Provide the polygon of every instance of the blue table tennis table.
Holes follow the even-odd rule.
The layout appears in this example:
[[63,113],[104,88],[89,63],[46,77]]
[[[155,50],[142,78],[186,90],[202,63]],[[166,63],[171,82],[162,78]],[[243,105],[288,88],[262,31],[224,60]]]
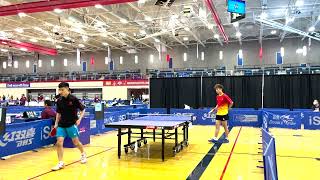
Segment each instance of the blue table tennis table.
[[[173,149],[173,153],[174,155],[179,152],[185,147],[189,145],[188,138],[188,128],[190,123],[194,120],[195,116],[187,116],[165,115],[148,115],[143,117],[132,118],[127,120],[105,124],[105,127],[114,128],[118,128],[118,157],[120,160],[121,154],[121,136],[128,134],[128,143],[124,145],[124,149],[126,154],[128,153],[129,149],[134,150],[136,145],[140,148],[142,143],[147,144],[147,138],[153,138],[154,143],[156,139],[162,139],[162,151],[161,149],[162,156],[162,161],[164,161],[164,147],[166,139],[174,139],[170,137],[174,135],[175,145]],[[182,127],[183,134],[183,142],[178,143],[178,127]],[[132,134],[136,134],[141,135],[133,138],[139,138],[135,141],[131,141]],[[140,129],[140,133],[135,133],[130,129]],[[145,132],[144,129],[150,129],[154,131],[152,132]],[[150,134],[153,133],[153,137],[145,136],[145,134]],[[161,133],[156,133],[156,130],[161,130]],[[122,129],[126,129],[128,130],[122,133]],[[156,135],[161,135],[161,138],[157,138]],[[169,131],[174,130],[174,133]]]

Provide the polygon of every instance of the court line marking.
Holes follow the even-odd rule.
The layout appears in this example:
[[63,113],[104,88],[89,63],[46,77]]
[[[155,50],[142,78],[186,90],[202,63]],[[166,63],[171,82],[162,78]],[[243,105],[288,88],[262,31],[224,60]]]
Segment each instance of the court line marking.
[[[293,156],[281,155],[277,155],[277,157],[290,158],[295,158],[310,159],[316,159],[319,157],[315,157],[301,156]],[[233,152],[233,154],[240,155],[244,155],[257,156],[261,156],[261,154],[255,153],[251,153],[237,152]],[[230,152],[219,151],[219,153],[225,155],[225,154],[229,154]],[[197,154],[205,154],[205,153],[189,152],[186,153]],[[209,155],[216,155],[213,153],[206,153]]]
[[[45,172],[43,173],[27,179],[30,180],[31,180],[42,176],[48,174],[52,172],[57,172],[55,171],[50,170],[50,171]],[[94,154],[87,157],[87,159],[92,157],[103,153],[111,150],[115,148],[110,147],[112,148],[110,148],[105,150]],[[76,163],[80,162],[80,160],[76,161],[75,161],[65,165],[65,167],[69,166]]]
[[[206,169],[209,165],[212,160],[215,156],[215,155],[218,151],[223,143],[220,142],[225,138],[225,133],[223,133],[219,139],[218,142],[220,143],[215,143],[198,164],[187,178],[187,180],[196,180],[200,179],[200,178],[205,171]],[[230,126],[229,129],[229,131],[230,133],[233,127]]]
[[281,155],[277,155],[277,157],[290,158],[304,159],[317,159],[317,157],[310,157],[296,156],[287,156]]
[[236,138],[230,153],[227,161],[224,168],[222,173],[220,177],[220,180],[222,180],[224,175],[226,171],[232,155],[236,144],[237,144],[238,139],[242,129],[242,127],[241,127]]

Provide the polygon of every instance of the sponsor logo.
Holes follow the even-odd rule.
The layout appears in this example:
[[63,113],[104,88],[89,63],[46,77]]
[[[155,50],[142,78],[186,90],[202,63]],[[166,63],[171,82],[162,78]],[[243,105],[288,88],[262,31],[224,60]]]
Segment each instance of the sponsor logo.
[[86,132],[86,131],[85,127],[83,127],[79,129],[79,133],[83,133]]
[[1,139],[0,140],[0,145],[1,147],[5,147],[8,143],[13,142],[17,143],[16,144],[16,147],[21,147],[25,146],[30,145],[33,143],[33,139],[34,139],[36,133],[36,129],[34,128],[30,128],[28,129],[22,130],[9,132],[5,133]]
[[194,116],[194,113],[174,113],[174,115],[179,116]]
[[106,124],[119,121],[123,121],[127,119],[127,115],[125,114],[121,114],[123,115],[112,116],[104,119],[104,124]]
[[202,120],[205,120],[215,118],[211,116],[210,117],[210,113],[204,113],[202,116]]
[[235,115],[234,121],[245,122],[258,122],[258,115]]
[[272,119],[269,122],[269,124],[278,125],[282,125],[284,124],[288,126],[292,126],[296,125],[296,122],[294,122],[294,117],[293,117],[289,115],[272,115]]
[[140,114],[141,113],[137,112],[135,113],[131,113],[130,116],[127,117],[130,119],[138,118]]
[[115,121],[114,117],[110,117],[105,119],[104,120],[105,125],[106,124],[111,123]]
[[123,121],[126,120],[126,115],[124,114],[122,115],[121,115],[118,117],[119,121]]
[[309,125],[313,125],[320,126],[320,116],[312,116],[314,117],[310,116],[309,121]]
[[192,118],[192,122],[193,121],[197,120],[197,115],[196,117],[194,113],[174,113],[175,116],[190,116]]
[[48,139],[51,137],[49,135],[51,131],[51,127],[47,126],[46,125],[43,129],[43,137],[44,139]]

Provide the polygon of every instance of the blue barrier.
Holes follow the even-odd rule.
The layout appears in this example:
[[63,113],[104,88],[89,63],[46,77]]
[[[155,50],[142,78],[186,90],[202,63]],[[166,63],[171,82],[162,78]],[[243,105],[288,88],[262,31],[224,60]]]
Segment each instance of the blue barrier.
[[293,111],[307,112],[312,112],[312,109],[293,109]]
[[271,111],[290,111],[290,109],[278,108],[260,108],[257,110]]
[[125,105],[121,106],[117,106],[109,107],[106,109],[110,109],[121,110],[128,109],[132,109],[135,107],[128,105]]
[[185,109],[171,109],[170,112],[171,114],[182,115],[192,115],[196,117],[196,119],[193,123],[193,124],[198,125],[211,125],[215,124],[215,118],[214,120],[211,116],[210,118],[208,111],[209,113],[210,109],[189,109],[191,110]]
[[145,109],[149,107],[147,104],[137,104],[132,106],[136,107],[134,108],[141,109]]
[[304,112],[302,117],[304,126],[305,129],[318,130],[320,129],[320,112]]
[[104,124],[107,123],[112,122],[116,122],[120,120],[124,120],[125,118],[125,114],[129,111],[125,109],[111,108],[106,108],[104,114],[104,120],[95,120],[94,118],[90,120],[91,135],[94,135],[104,133],[114,129],[109,128],[105,128]]
[[167,114],[167,109],[165,108],[154,108],[150,109],[139,109],[140,114]]
[[113,106],[106,108],[109,109],[114,109],[118,110],[129,109],[133,109],[137,108],[141,109],[144,108],[148,108],[148,105],[146,104],[132,104],[130,105],[125,105]]
[[278,180],[278,176],[277,165],[276,155],[275,138],[270,135],[264,128],[262,128],[262,132],[263,150],[263,154],[264,172],[264,179],[267,180]]
[[25,123],[21,123],[11,124],[7,125],[6,132],[0,139],[0,157],[2,157],[23,152],[39,148],[43,146],[51,144],[55,142],[55,138],[48,137],[51,130],[51,126],[52,122],[51,120],[41,120]]
[[266,150],[268,145],[269,145],[270,142],[273,137],[266,129],[262,128],[262,139],[263,153],[264,154]]
[[268,117],[269,116],[265,113],[261,112],[262,116],[261,114],[262,118],[262,128],[268,132],[269,132],[269,127],[268,120],[269,122]]
[[95,114],[95,109],[92,107],[86,107],[85,111],[90,114],[94,114],[93,115]]
[[105,113],[110,113],[119,111],[123,111],[125,109],[111,108],[105,108],[104,110],[106,111],[103,113],[107,114]]
[[262,111],[260,110],[236,110],[232,109],[229,114],[229,119],[230,117],[229,124],[232,126],[244,126],[261,127],[262,125]]
[[[8,124],[4,136],[0,137],[0,157],[2,157],[27,151],[39,148],[43,146],[51,144],[55,142],[56,138],[49,137],[49,133],[51,129],[52,120],[41,120],[30,122]],[[83,144],[89,143],[90,139],[89,136],[92,134],[96,134],[114,130],[110,128],[105,128],[104,124],[108,122],[122,121],[122,120],[126,119],[126,113],[133,113],[137,112],[144,111],[144,113],[165,113],[166,109],[131,109],[127,110],[123,109],[121,110],[117,109],[119,110],[110,113],[106,113],[105,120],[94,120],[94,115],[89,113],[84,119],[82,123],[85,123],[84,127],[80,126],[79,130],[81,134],[86,138],[81,140]],[[24,111],[29,110],[34,111],[34,108],[18,108],[12,109],[11,113],[20,113]],[[69,147],[73,147],[70,140]]]
[[11,124],[18,123],[22,123],[38,120],[42,119],[40,118],[30,119],[22,118],[11,118]]
[[300,129],[301,127],[302,121],[301,114],[300,112],[290,111],[264,111],[262,112],[264,117],[267,117],[268,121],[268,126],[271,127],[287,128],[296,129]]
[[[231,110],[255,110],[255,108],[231,108]],[[203,107],[205,108],[200,108],[202,109],[210,111],[210,110],[214,108],[208,107]]]
[[125,110],[117,111],[110,113],[105,114],[105,116],[104,121],[99,120],[95,121],[97,122],[98,133],[102,133],[113,130],[112,128],[105,128],[104,124],[106,124],[108,123],[122,121],[126,119],[126,116],[129,111],[133,112],[138,110],[133,109],[127,110],[123,109]]
[[232,108],[232,110],[256,110],[253,108]]
[[42,112],[44,109],[44,107],[36,107],[20,106],[10,106],[8,107],[7,108],[7,113],[23,113],[25,111],[38,111]]
[[[265,126],[267,130],[270,127],[277,127],[286,128],[299,129],[301,126],[302,120],[300,112],[290,111],[286,111],[276,110],[272,111],[256,110],[252,110],[248,109],[244,110],[236,109],[232,109],[229,113],[229,121],[230,125],[235,126],[249,126],[258,127]],[[215,123],[213,118],[209,117],[208,112],[210,111],[209,107],[204,109],[189,109],[191,110],[183,109],[171,109],[171,114],[192,115],[196,116],[196,120],[193,124],[200,125],[211,125]]]
[[[320,113],[315,113],[306,111],[300,112],[284,110],[279,109],[271,111],[259,110],[255,110],[248,108],[244,109],[232,109],[230,112],[230,125],[235,126],[256,126],[254,127],[262,126],[267,132],[269,127],[277,127],[297,129],[301,127],[302,119],[306,129],[320,129]],[[0,139],[0,156],[4,156],[38,148],[44,145],[54,142],[55,138],[49,138],[48,136],[51,126],[51,120],[43,120],[26,123],[11,124],[7,126],[7,134]],[[152,114],[167,114],[167,109],[163,108],[147,109],[136,109],[128,108],[130,109],[108,108],[106,111],[104,120],[94,120],[94,115],[89,109],[89,113],[86,117],[89,123],[90,129],[89,133],[93,135],[113,130],[112,128],[104,128],[106,123],[121,121],[127,119],[127,113]],[[193,109],[189,110],[183,109],[171,109],[171,114],[190,114],[196,117],[194,124],[201,125],[212,125],[216,123],[213,118],[208,116],[209,108],[205,108],[203,109]],[[32,138],[25,138],[20,134],[26,132],[30,129],[35,131]],[[15,112],[27,109],[28,108],[21,108],[10,109]],[[7,148],[15,150],[9,152],[8,154]],[[18,144],[20,146],[25,146],[22,148],[17,148]],[[29,110],[34,111],[34,107],[28,109]],[[28,141],[32,142],[29,144],[26,142]],[[6,150],[4,152],[4,146]]]
[[124,110],[120,111],[117,111],[112,113],[108,113],[106,114],[104,119],[104,123],[109,123],[113,122],[122,121],[126,119],[126,115],[128,111],[129,110]]
[[127,119],[127,114],[129,113],[148,114],[166,114],[167,109],[163,108],[146,109],[142,109],[136,108],[138,109],[131,109],[133,108],[127,109],[109,108],[108,108],[106,113],[105,111],[105,117],[103,121],[101,120],[97,120],[91,119],[90,123],[91,131],[92,131],[91,134],[93,135],[107,132],[115,129],[111,128],[105,128],[105,124],[113,122],[123,121],[123,120]]

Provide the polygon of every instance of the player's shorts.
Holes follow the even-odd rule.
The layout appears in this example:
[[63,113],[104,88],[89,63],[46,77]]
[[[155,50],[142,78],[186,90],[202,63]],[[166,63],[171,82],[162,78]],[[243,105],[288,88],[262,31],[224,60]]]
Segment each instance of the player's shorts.
[[222,121],[226,121],[229,120],[229,115],[227,114],[225,115],[216,115],[216,120]]
[[74,138],[79,137],[79,133],[78,129],[76,125],[73,125],[73,126],[65,128],[63,127],[59,127],[57,128],[57,132],[56,137],[65,137],[63,138],[69,137],[73,139]]

